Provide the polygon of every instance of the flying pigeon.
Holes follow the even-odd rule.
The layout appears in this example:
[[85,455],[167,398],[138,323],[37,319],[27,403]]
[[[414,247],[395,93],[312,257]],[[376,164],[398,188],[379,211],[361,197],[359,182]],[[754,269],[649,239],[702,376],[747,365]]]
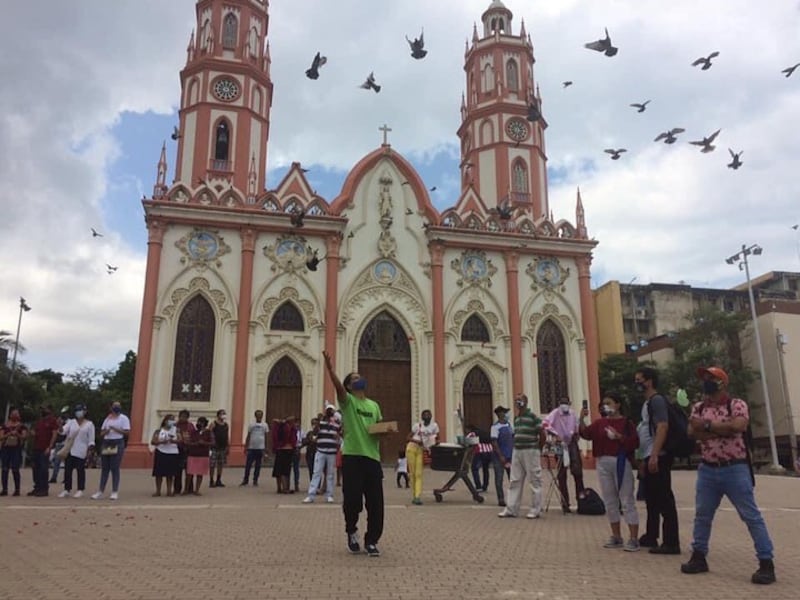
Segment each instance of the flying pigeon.
[[604,53],[607,57],[612,57],[616,55],[618,51],[618,48],[613,46],[607,29],[605,27],[605,38],[592,42],[584,44],[585,48]]
[[308,270],[313,272],[317,271],[317,268],[322,259],[318,258],[318,251],[314,250],[311,258],[306,262],[306,266]]
[[666,132],[660,134],[653,140],[656,142],[663,140],[667,144],[671,144],[675,143],[677,139],[675,136],[678,134],[682,133],[686,130],[682,128],[674,128]]
[[542,116],[538,106],[538,103],[535,101],[528,105],[527,114],[527,120],[531,122],[535,122],[541,119]]
[[303,220],[305,215],[305,210],[303,207],[302,209],[293,211],[290,217],[290,223],[295,227],[300,228],[304,226]]
[[106,264],[108,275],[112,274],[117,271],[118,267],[110,265],[111,264]]
[[489,213],[496,215],[502,220],[507,221],[513,218],[514,209],[507,200],[500,204],[499,204],[494,208],[489,209]]
[[408,215],[413,215],[413,210],[409,208],[408,207],[405,211],[405,214]]
[[412,42],[406,35],[406,39],[410,46],[411,50],[411,56],[416,59],[421,59],[426,56],[427,52],[424,48],[424,30],[420,33],[420,37],[415,39]]
[[432,186],[434,187],[431,187],[429,191],[432,192],[436,191],[437,190],[437,186]]
[[630,106],[638,109],[636,112],[641,113],[645,111],[647,106],[650,102],[650,100],[648,100],[642,103],[634,103],[630,104]]
[[717,137],[721,130],[717,130],[716,132],[707,137],[705,137],[701,140],[697,141],[689,141],[690,144],[698,146],[702,146],[701,151],[703,153],[707,153],[711,152],[716,148],[712,144],[716,137]]
[[178,126],[174,126],[173,132],[171,135],[171,139],[173,140],[177,140],[182,137],[179,129]]
[[326,64],[327,60],[326,56],[321,56],[320,52],[317,52],[313,60],[310,68],[305,71],[306,76],[310,79],[314,80],[318,79],[319,75],[319,68]]
[[719,51],[714,51],[706,57],[701,57],[695,60],[691,65],[694,66],[698,66],[702,64],[701,70],[708,70],[712,66],[711,59],[712,59],[720,55]]
[[355,233],[352,231],[348,234],[347,239],[353,239],[355,237]]
[[739,157],[743,154],[743,151],[736,153],[731,149],[729,147],[729,152],[732,158],[732,162],[727,165],[727,167],[736,170],[743,164]]
[[564,81],[562,84],[563,88],[566,88],[574,84],[573,83],[572,81]]
[[800,67],[800,63],[798,63],[781,71],[781,73],[785,74],[786,78],[790,77],[797,68]]
[[93,228],[90,228],[92,233],[92,237],[103,237],[103,234],[102,234],[98,232]]
[[381,86],[376,84],[375,81],[374,72],[371,72],[364,83],[360,87],[364,89],[371,89],[375,91],[375,93],[379,93],[381,89]]
[[622,153],[627,152],[627,150],[623,148],[619,148],[621,149],[605,149],[604,152],[611,155],[611,159],[614,160],[618,160],[620,157]]

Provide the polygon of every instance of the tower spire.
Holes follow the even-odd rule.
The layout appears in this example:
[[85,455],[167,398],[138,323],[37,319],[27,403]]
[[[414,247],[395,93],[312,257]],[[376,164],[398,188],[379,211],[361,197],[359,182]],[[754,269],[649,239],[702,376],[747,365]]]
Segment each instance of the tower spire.
[[187,47],[187,64],[191,62],[194,58],[195,52],[195,31],[193,28],[192,30]]
[[477,26],[475,22],[473,24],[473,33],[472,40],[473,44],[478,42],[479,40],[477,28]]
[[255,153],[253,153],[251,159],[250,167],[248,175],[248,187],[247,200],[249,204],[255,203],[256,195],[257,177]]
[[166,148],[166,143],[164,140],[162,147],[159,160],[157,166],[157,178],[153,192],[153,199],[162,199],[167,191],[166,178],[167,169]]
[[577,190],[576,213],[576,217],[577,237],[580,239],[588,239],[588,232],[585,219],[585,212],[581,196],[580,189],[578,186]]
[[527,35],[526,33],[525,22],[523,17],[521,20],[520,35],[521,39],[525,39]]

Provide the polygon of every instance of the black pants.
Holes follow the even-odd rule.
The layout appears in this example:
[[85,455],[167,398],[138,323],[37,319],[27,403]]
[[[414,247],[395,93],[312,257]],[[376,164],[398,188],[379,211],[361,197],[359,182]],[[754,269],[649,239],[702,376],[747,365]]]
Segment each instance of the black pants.
[[31,463],[34,485],[34,491],[48,492],[49,486],[49,475],[48,471],[49,461],[49,453],[39,450],[33,450]]
[[345,530],[348,534],[356,532],[358,521],[362,508],[366,507],[367,515],[367,528],[364,540],[365,545],[377,544],[383,532],[384,512],[384,503],[382,482],[383,478],[383,472],[380,462],[374,460],[364,456],[344,455],[342,462],[342,473],[343,509],[345,520]]
[[188,452],[184,450],[182,450],[179,455],[178,466],[178,470],[174,478],[173,489],[174,494],[180,494],[183,489],[183,476],[186,468]]
[[645,475],[643,480],[647,513],[645,538],[656,542],[659,538],[659,526],[663,517],[663,528],[662,545],[679,547],[679,537],[678,518],[675,500],[671,485],[671,471],[673,460],[672,456],[661,455],[658,461],[658,473],[651,473],[646,466],[649,459],[645,459]]
[[562,465],[559,469],[557,476],[558,485],[562,498],[562,508],[569,508],[569,492],[567,482],[567,473],[568,469],[572,473],[575,483],[576,491],[576,495],[580,496],[584,490],[582,463],[582,459],[576,438],[565,449],[569,454],[570,464],[568,468]]
[[314,470],[314,465],[316,453],[316,450],[311,448],[310,446],[306,446],[306,465],[308,470],[309,478],[309,484],[313,478]]
[[[476,453],[473,458],[471,469],[473,479],[475,486],[478,490],[484,490],[488,488],[489,480],[489,468],[492,462],[493,453]],[[483,478],[482,480],[480,476],[482,470]]]
[[408,473],[402,472],[398,472],[396,475],[396,483],[398,488],[402,487],[401,486],[401,480],[405,480],[405,488],[409,488],[409,480]]
[[85,458],[78,458],[70,454],[66,457],[65,464],[64,487],[66,491],[72,491],[72,480],[73,470],[77,470],[77,489],[82,492],[85,488],[86,476],[86,462]]

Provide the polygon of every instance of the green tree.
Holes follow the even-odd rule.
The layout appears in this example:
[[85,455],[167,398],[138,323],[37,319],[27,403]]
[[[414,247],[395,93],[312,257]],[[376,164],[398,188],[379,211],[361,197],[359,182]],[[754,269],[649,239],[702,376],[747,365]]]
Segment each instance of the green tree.
[[599,381],[601,393],[609,391],[615,392],[621,395],[623,400],[624,412],[635,421],[639,421],[639,413],[641,406],[642,397],[636,390],[633,382],[636,371],[644,366],[656,366],[650,361],[640,362],[633,354],[612,354],[605,357],[599,364]]

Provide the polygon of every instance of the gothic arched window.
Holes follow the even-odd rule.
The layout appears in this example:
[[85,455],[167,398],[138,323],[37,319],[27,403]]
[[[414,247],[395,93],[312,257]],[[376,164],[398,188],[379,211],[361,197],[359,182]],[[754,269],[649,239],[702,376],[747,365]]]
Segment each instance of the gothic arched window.
[[518,69],[516,61],[510,58],[506,64],[506,85],[509,91],[517,91],[519,88],[519,84]]
[[528,183],[528,170],[523,160],[516,160],[512,168],[512,191],[516,192],[525,193],[529,192]]
[[569,396],[567,380],[565,341],[560,329],[552,320],[548,319],[542,325],[536,337],[536,351],[538,366],[540,409],[542,413],[548,413],[556,407],[560,398]]
[[278,331],[304,331],[304,322],[301,313],[293,303],[286,301],[277,308],[270,321],[270,329]]
[[477,342],[486,343],[490,342],[489,332],[483,320],[475,314],[472,314],[465,322],[462,328],[461,335],[461,341],[466,342]]
[[178,320],[171,395],[173,401],[210,401],[210,395],[213,361],[215,330],[215,316],[210,304],[202,295],[197,295],[185,305]]
[[215,149],[214,156],[217,161],[229,161],[230,135],[229,127],[227,121],[223,120],[217,126],[215,134]]
[[224,19],[223,25],[222,44],[224,49],[235,49],[237,44],[237,39],[238,19],[234,13],[228,13]]
[[491,92],[494,88],[494,84],[495,80],[494,71],[491,65],[487,63],[484,67],[482,71],[482,92],[487,93]]

